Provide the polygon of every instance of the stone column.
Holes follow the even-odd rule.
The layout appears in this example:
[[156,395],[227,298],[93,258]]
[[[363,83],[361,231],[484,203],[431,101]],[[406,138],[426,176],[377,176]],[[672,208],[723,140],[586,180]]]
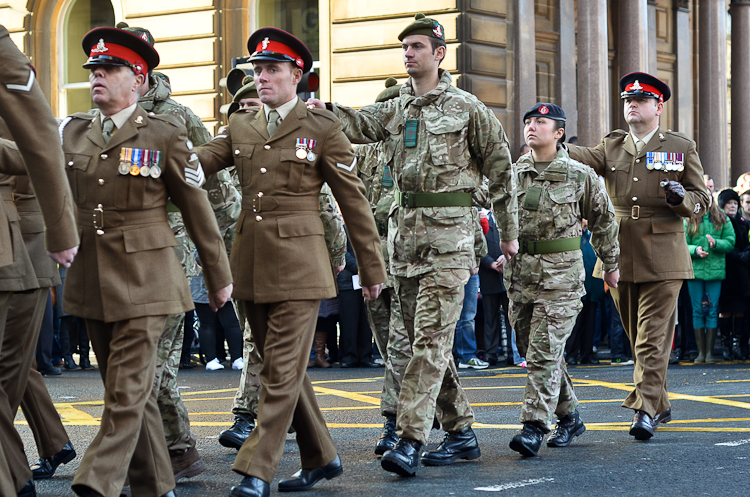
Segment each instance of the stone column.
[[726,0],[701,0],[699,6],[699,132],[698,150],[706,173],[713,177],[717,191],[729,186],[729,179],[726,106],[727,101],[726,42]]
[[[617,47],[618,71],[617,75],[618,79],[623,75],[632,72],[649,72],[649,58],[648,54],[649,42],[649,11],[650,7],[647,0],[629,0],[618,2],[618,34]],[[619,127],[626,130],[628,126],[623,115],[619,112]],[[613,86],[617,86],[617,82],[613,82]]]
[[580,90],[578,94],[578,129],[579,145],[586,146],[596,146],[609,130],[609,90],[607,30],[607,0],[587,0],[578,2],[577,22],[578,30],[577,46],[578,50],[578,82]]
[[689,23],[690,11],[688,1],[675,1],[676,71],[674,79],[673,95],[668,105],[673,105],[675,112],[675,130],[694,138],[693,94],[692,47],[692,37]]
[[558,78],[556,78],[557,90],[556,94],[560,96],[559,103],[567,116],[566,133],[568,138],[578,135],[577,81],[577,75],[576,66],[570,62],[575,59],[576,50],[575,27],[575,0],[559,0],[558,16],[557,20],[560,37],[556,64],[558,68]]
[[656,30],[656,10],[657,2],[652,0],[648,0],[648,35],[647,58],[647,69],[644,71],[655,76],[657,72],[657,53]]
[[731,37],[732,46],[731,61],[731,82],[732,86],[731,117],[732,128],[731,139],[731,182],[728,186],[734,186],[738,177],[750,169],[750,107],[750,0],[732,0],[731,5],[732,32]]
[[515,45],[514,68],[514,96],[513,100],[514,108],[513,124],[509,127],[513,129],[515,136],[510,138],[512,146],[511,154],[514,158],[518,157],[518,151],[524,142],[522,117],[525,112],[533,107],[537,99],[535,32],[535,13],[534,0],[515,0],[514,18],[514,41]]

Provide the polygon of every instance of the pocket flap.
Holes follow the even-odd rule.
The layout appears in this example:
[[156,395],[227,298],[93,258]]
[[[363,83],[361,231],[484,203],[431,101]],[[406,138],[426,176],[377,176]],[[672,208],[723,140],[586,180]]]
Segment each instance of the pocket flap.
[[439,135],[447,133],[451,133],[460,131],[467,127],[467,125],[469,118],[469,112],[460,112],[460,113],[448,115],[440,114],[432,116],[423,115],[425,127],[427,131],[433,134]]
[[161,223],[152,225],[123,231],[123,238],[126,252],[130,253],[176,246],[177,242],[173,233],[168,224],[164,223]]
[[66,153],[65,156],[65,162],[66,168],[69,168],[82,170],[86,170],[90,161],[91,157],[86,155]]
[[310,164],[311,162],[307,160],[307,156],[301,159],[296,156],[297,149],[282,149],[280,153],[280,160],[283,162],[293,162],[305,164]]
[[318,213],[311,215],[298,215],[279,217],[277,221],[278,225],[279,236],[283,238],[317,235],[324,236],[324,229]]
[[564,204],[571,203],[576,201],[576,185],[569,183],[558,187],[549,189],[548,191],[550,199],[554,202],[558,204]]
[[240,150],[238,156],[248,158],[252,157],[254,151],[255,145],[249,144],[235,144],[236,148],[235,150]]
[[652,231],[654,234],[667,233],[684,233],[684,224],[682,220],[678,218],[673,219],[675,220],[658,220],[656,219],[652,220]]

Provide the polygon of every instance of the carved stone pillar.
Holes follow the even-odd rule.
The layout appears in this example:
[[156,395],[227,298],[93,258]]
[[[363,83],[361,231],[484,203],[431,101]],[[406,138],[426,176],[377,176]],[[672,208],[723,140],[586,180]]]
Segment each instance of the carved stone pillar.
[[609,130],[609,91],[607,29],[607,0],[589,0],[578,2],[577,22],[578,30],[578,82],[580,91],[578,93],[578,129],[579,145],[586,146],[593,146],[600,142],[602,138]]
[[730,186],[734,186],[738,177],[742,174],[750,170],[750,114],[748,110],[750,106],[750,46],[750,0],[732,0],[731,5],[732,30],[731,39],[732,44],[731,63],[731,83],[732,87],[731,118],[732,127],[731,140],[731,182]]

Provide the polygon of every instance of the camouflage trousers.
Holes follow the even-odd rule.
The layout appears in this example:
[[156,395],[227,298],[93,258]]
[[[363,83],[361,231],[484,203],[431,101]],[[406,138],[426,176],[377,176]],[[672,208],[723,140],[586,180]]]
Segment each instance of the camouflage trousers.
[[564,352],[567,339],[571,335],[577,316],[583,305],[580,299],[562,301],[545,301],[526,303],[510,300],[509,317],[516,335],[516,342],[519,354],[527,360],[527,379],[520,418],[520,422],[537,422],[550,431],[554,422],[554,415],[559,419],[577,410],[578,402],[571,380],[565,365]]
[[452,349],[456,326],[462,309],[464,286],[469,278],[469,271],[464,269],[440,269],[414,278],[396,277],[395,293],[396,297],[392,305],[399,305],[413,354],[406,367],[402,381],[397,419],[399,437],[412,439],[426,445],[436,411],[443,430],[451,432],[463,429],[473,423],[474,416],[467,397],[461,388],[452,353]]
[[245,414],[249,414],[257,418],[258,407],[260,390],[261,386],[260,379],[260,373],[263,363],[253,339],[249,325],[247,321],[244,306],[238,301],[233,301],[238,319],[243,331],[243,358],[244,364],[240,379],[240,383],[234,399],[232,412],[236,414],[240,413]]
[[381,416],[393,416],[397,415],[398,401],[404,372],[408,363],[412,356],[411,345],[403,323],[400,306],[392,304],[396,298],[395,288],[384,288],[378,298],[366,301],[367,316],[374,339],[385,364],[385,370],[383,386],[381,397]]
[[181,358],[184,335],[184,313],[168,315],[162,335],[157,343],[157,357],[154,387],[157,391],[157,401],[162,420],[168,448],[171,454],[183,452],[196,446],[196,440],[191,432],[187,410],[177,387],[177,375]]

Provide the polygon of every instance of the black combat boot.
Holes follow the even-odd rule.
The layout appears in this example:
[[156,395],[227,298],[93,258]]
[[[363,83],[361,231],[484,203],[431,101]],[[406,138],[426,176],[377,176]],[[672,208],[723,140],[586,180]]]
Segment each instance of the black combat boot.
[[399,438],[395,448],[385,453],[381,460],[381,465],[384,470],[395,473],[403,477],[415,476],[419,467],[420,459],[420,453],[422,449],[422,444],[414,440],[403,438]]
[[222,446],[230,448],[240,449],[243,444],[255,427],[255,419],[250,413],[236,413],[234,424],[227,430],[222,431],[219,436],[219,442]]
[[547,447],[565,447],[569,445],[574,438],[584,433],[586,428],[579,415],[577,410],[559,419],[555,429],[547,440]]
[[448,465],[460,459],[471,460],[479,458],[481,454],[476,437],[471,427],[466,427],[462,429],[454,432],[446,432],[444,440],[435,451],[427,451],[422,456],[423,465],[432,466]]
[[541,426],[534,422],[528,422],[523,424],[523,428],[521,432],[515,435],[508,446],[513,450],[525,456],[530,457],[536,456],[541,446],[545,433]]
[[395,415],[386,415],[386,419],[384,423],[383,431],[379,440],[375,448],[375,454],[382,456],[386,452],[395,448],[398,438],[396,434],[397,428]]
[[76,453],[70,441],[68,441],[64,447],[56,454],[49,458],[40,458],[38,462],[30,466],[32,473],[33,479],[37,481],[39,480],[51,478],[60,464],[66,464],[73,460],[76,456]]

